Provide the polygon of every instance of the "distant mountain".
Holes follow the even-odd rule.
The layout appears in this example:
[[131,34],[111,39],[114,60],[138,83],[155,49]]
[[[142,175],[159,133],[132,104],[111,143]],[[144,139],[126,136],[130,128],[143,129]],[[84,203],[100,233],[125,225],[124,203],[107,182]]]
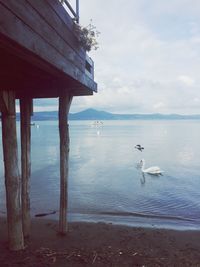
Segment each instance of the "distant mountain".
[[72,114],[71,112],[69,115],[69,119],[72,120],[113,120],[115,116],[114,114],[103,111],[98,111],[94,109],[86,109],[86,110],[76,113]]
[[34,112],[33,120],[37,121],[38,119],[38,121],[43,120],[58,120],[58,112],[56,111],[49,111],[51,112],[47,111],[49,112]]
[[98,111],[94,109],[86,109],[84,111],[72,114],[69,114],[69,119],[72,120],[164,120],[173,120],[192,119],[200,119],[200,115],[186,115],[170,114],[168,115],[156,113],[154,114],[115,114],[103,111]]
[[[49,111],[47,112],[34,112],[33,117],[32,115],[32,120],[36,121],[51,120],[57,120],[58,118],[58,112],[56,111]],[[20,120],[20,115],[18,112],[16,116],[17,120]]]
[[[69,116],[69,120],[187,120],[195,119],[199,120],[200,119],[200,115],[187,115],[171,114],[165,115],[167,114],[161,114],[157,113],[151,114],[116,114],[103,111],[99,111],[94,109],[86,109],[86,110],[76,113],[70,113]],[[53,111],[49,112],[35,112],[33,118],[32,116],[32,120],[36,121],[49,120],[58,120],[58,112],[56,111]],[[17,114],[17,118],[19,119],[19,114]]]

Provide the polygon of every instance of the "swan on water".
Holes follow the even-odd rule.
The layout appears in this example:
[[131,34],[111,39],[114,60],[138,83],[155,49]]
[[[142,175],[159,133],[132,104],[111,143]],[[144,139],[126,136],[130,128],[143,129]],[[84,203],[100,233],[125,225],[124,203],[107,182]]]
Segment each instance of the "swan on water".
[[139,144],[135,146],[135,148],[142,152],[142,150],[145,148],[143,147]]
[[141,168],[143,173],[146,173],[156,175],[162,174],[164,171],[161,170],[160,167],[156,166],[153,166],[145,169],[145,161],[143,158],[140,162],[141,164]]

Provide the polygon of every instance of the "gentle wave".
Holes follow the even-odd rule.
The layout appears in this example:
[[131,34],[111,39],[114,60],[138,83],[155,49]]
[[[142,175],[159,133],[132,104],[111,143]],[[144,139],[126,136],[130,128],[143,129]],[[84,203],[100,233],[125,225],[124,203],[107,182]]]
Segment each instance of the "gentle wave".
[[154,214],[137,213],[135,212],[120,212],[104,211],[102,212],[88,212],[88,214],[99,215],[115,216],[134,217],[152,218],[153,219],[171,220],[188,221],[192,221],[192,222],[196,221],[195,219],[182,217],[180,216],[160,215]]

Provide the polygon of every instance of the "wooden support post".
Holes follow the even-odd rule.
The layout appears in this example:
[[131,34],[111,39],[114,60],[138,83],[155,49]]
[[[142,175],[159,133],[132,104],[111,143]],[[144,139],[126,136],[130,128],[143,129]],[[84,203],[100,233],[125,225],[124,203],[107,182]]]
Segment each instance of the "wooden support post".
[[22,217],[23,229],[24,237],[29,237],[30,235],[31,218],[30,217],[30,183],[31,163],[30,159],[31,143],[31,132],[30,128],[31,120],[32,105],[32,101],[31,99],[23,98],[24,99],[20,99],[20,107],[21,129],[21,159],[22,181]]
[[[2,113],[2,132],[3,150],[4,156],[5,178],[6,193],[7,215],[8,232],[9,248],[12,250],[19,250],[24,249],[24,241],[22,227],[21,197],[21,184],[18,165],[18,159],[16,127],[15,97],[15,93],[10,91],[11,92],[4,92],[7,96],[7,105],[5,102],[5,106],[7,107],[8,112],[4,111]],[[3,99],[0,100],[3,101]]]
[[68,229],[67,228],[67,214],[68,194],[68,169],[69,147],[69,136],[68,123],[68,119],[67,119],[70,106],[72,99],[72,97],[66,94],[59,97],[59,123],[60,145],[60,204],[59,225],[59,233],[63,235],[65,235]]
[[8,113],[8,94],[4,91],[0,91],[0,112],[3,112]]

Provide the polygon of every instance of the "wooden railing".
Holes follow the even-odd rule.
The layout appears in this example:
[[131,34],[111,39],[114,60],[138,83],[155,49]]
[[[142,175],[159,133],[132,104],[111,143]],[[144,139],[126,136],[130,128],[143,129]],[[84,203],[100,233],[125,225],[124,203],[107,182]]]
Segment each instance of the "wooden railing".
[[93,80],[94,80],[94,63],[92,59],[86,54],[85,70],[85,72],[87,75],[88,76]]
[[[64,0],[59,0],[62,4],[64,8],[68,11],[70,11],[73,19],[76,23],[79,23],[79,0],[76,0],[76,13],[73,8],[69,2],[70,1]],[[90,79],[94,80],[94,63],[92,59],[86,54],[85,53],[86,58],[85,59],[85,73]],[[94,91],[96,91],[95,89]]]
[[76,0],[76,11],[75,11],[69,2],[70,1],[64,0],[60,0],[60,1],[63,5],[64,7],[70,11],[72,15],[74,20],[78,23],[79,23],[79,0]]

